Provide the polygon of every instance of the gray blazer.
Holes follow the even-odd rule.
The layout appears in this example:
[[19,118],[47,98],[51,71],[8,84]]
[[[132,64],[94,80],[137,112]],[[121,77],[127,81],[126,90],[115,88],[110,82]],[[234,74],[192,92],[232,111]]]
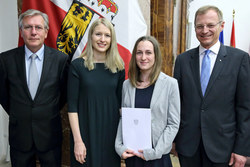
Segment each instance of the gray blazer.
[[[146,149],[142,151],[146,160],[150,160],[159,159],[165,154],[169,153],[171,149],[173,141],[177,133],[179,128],[180,118],[180,102],[178,85],[177,80],[161,72],[156,82],[153,93],[150,106],[151,110],[151,123],[152,141],[153,149]],[[122,107],[129,107],[134,108],[135,100],[135,92],[136,88],[132,86],[129,80],[125,80],[123,84],[122,99]],[[125,151],[127,147],[123,145],[122,134],[122,123],[121,125],[122,117],[119,122],[118,129],[115,144],[115,148],[117,153],[121,156]]]

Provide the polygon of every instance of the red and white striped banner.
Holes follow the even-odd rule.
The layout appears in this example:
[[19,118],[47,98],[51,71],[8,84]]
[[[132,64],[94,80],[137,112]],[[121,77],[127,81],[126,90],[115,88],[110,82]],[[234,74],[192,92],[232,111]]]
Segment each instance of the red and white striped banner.
[[[48,36],[45,42],[48,46],[55,48],[64,52],[69,55],[73,59],[77,57],[82,53],[87,41],[88,29],[94,20],[100,17],[104,17],[110,20],[114,25],[116,33],[119,52],[125,63],[125,68],[128,69],[129,61],[131,57],[131,53],[135,42],[138,38],[146,34],[147,28],[137,0],[38,0],[23,0],[23,6],[22,10],[23,12],[29,9],[36,9],[46,13],[49,17],[50,24],[49,25],[50,28]],[[21,38],[19,44],[23,44]]]

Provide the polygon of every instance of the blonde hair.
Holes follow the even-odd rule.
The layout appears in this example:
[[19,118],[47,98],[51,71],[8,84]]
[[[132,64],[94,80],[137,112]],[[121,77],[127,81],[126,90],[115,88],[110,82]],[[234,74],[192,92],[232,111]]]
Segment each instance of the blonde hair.
[[154,49],[155,61],[151,72],[149,76],[150,85],[154,84],[158,78],[159,75],[161,71],[162,63],[162,58],[160,48],[160,46],[157,40],[152,36],[142,36],[137,40],[133,49],[132,56],[129,64],[129,68],[128,75],[131,83],[135,88],[138,84],[138,82],[141,82],[140,77],[140,70],[136,62],[136,56],[137,48],[138,44],[142,41],[148,41],[152,43]]
[[223,22],[223,14],[222,12],[218,7],[210,5],[205,5],[207,6],[203,6],[198,9],[195,14],[194,25],[196,25],[196,19],[198,15],[202,15],[207,13],[209,10],[213,10],[217,13],[219,21],[222,22]]
[[94,65],[94,56],[92,42],[92,35],[95,29],[98,25],[102,24],[110,30],[111,34],[111,42],[110,46],[106,52],[106,54],[105,67],[111,71],[112,73],[116,73],[116,72],[124,69],[124,63],[118,51],[116,39],[116,36],[114,28],[110,21],[105,18],[100,18],[96,20],[95,20],[89,29],[88,40],[86,48],[80,57],[84,57],[85,61],[84,64],[87,69],[88,67],[88,70],[92,70],[95,68]]

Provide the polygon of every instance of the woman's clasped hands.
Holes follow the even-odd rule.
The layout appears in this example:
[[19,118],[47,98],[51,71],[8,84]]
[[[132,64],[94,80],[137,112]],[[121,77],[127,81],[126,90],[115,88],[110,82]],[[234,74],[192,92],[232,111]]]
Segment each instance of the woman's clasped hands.
[[136,156],[144,160],[145,160],[145,158],[143,154],[143,150],[138,150],[139,153],[134,152],[133,150],[128,149],[122,154],[122,158],[125,159],[135,156]]

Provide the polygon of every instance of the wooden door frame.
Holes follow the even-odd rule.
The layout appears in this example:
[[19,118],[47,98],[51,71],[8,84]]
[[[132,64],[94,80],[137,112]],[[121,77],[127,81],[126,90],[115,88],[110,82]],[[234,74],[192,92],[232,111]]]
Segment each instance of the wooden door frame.
[[[177,0],[151,0],[151,5],[150,9],[151,15],[151,22],[150,20],[151,26],[151,35],[153,36],[159,41],[163,59],[163,62],[162,71],[167,74],[171,76],[172,76],[174,63],[175,59],[173,53],[173,20],[177,18],[175,17],[174,16],[174,8],[176,1]],[[179,10],[179,21],[178,26],[179,24],[178,35],[178,40],[177,49],[176,53],[179,54],[185,51],[186,49],[186,33],[187,11],[187,0],[181,0],[181,7],[177,10]]]

